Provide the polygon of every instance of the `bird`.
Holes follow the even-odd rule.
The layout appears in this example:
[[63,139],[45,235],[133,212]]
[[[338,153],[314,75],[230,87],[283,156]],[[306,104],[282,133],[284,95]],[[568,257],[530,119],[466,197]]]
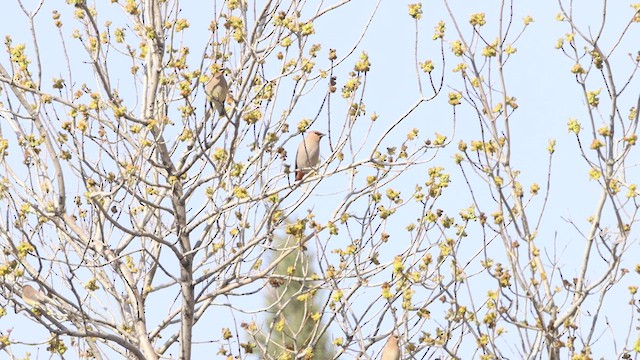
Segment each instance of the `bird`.
[[23,285],[22,290],[22,299],[28,304],[33,307],[45,308],[45,300],[47,297],[43,292],[36,289],[29,285]]
[[398,345],[398,335],[392,334],[388,339],[382,351],[381,360],[400,360],[400,349]]
[[225,78],[222,69],[214,72],[209,80],[205,85],[205,93],[209,102],[215,107],[219,115],[226,116],[225,112],[224,105],[228,92],[228,84]]
[[298,148],[295,165],[296,173],[296,181],[301,180],[305,174],[309,172],[311,168],[315,166],[319,161],[319,143],[324,134],[318,131],[310,131],[310,132],[301,143]]

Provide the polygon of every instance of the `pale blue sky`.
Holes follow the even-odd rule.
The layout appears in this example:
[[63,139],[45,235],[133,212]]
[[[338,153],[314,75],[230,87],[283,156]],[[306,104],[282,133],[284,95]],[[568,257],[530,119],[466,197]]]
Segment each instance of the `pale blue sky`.
[[[533,181],[545,186],[548,162],[547,143],[550,138],[558,140],[553,162],[551,194],[539,236],[547,239],[551,252],[554,236],[558,238],[564,273],[573,276],[576,254],[582,254],[582,237],[565,219],[575,221],[583,232],[587,229],[585,220],[595,208],[598,186],[588,179],[588,168],[579,155],[574,136],[567,132],[567,121],[570,116],[584,121],[586,116],[584,100],[570,70],[574,63],[553,46],[569,29],[568,25],[554,20],[559,8],[556,2],[516,1],[513,28],[520,29],[524,15],[530,15],[535,19],[515,45],[518,50],[506,66],[507,84],[511,95],[518,98],[519,110],[512,116],[513,166],[522,171],[521,180],[526,190]],[[369,114],[376,112],[379,117],[361,155],[367,155],[379,132],[411,107],[418,99],[414,58],[415,22],[407,15],[409,1],[381,1],[368,32],[352,58],[336,70],[339,90],[359,53],[366,50],[373,65],[367,79],[365,101],[368,116],[357,121],[367,122]],[[452,158],[459,140],[479,140],[477,117],[466,104],[457,108],[457,124],[453,129],[451,106],[447,104],[447,92],[462,88],[459,76],[450,70],[459,60],[447,53],[445,85],[439,99],[424,104],[396,129],[392,138],[400,142],[411,128],[419,128],[421,138],[432,138],[436,131],[452,139],[452,145],[440,151],[434,160],[403,175],[393,187],[407,197],[428,167],[443,165],[453,178],[451,188],[439,202],[439,206],[453,215],[472,204],[462,177]],[[340,58],[355,43],[376,3],[360,0],[315,23],[316,34],[311,38],[324,46],[318,61],[318,68],[326,68],[328,48],[336,48]],[[50,91],[50,78],[67,75],[51,16],[52,7],[60,7],[65,25],[63,30],[74,64],[85,68],[84,78],[75,82],[91,81],[91,68],[68,35],[75,25],[69,16],[71,9],[61,1],[45,1],[45,5],[37,18],[39,31],[44,40],[39,42],[41,52],[47,60],[43,68],[44,89]],[[434,59],[438,75],[441,67],[438,43],[431,40],[435,24],[440,20],[447,22],[447,38],[456,38],[449,16],[440,2],[423,2],[424,16],[418,23],[419,35],[418,60]],[[191,44],[192,66],[198,66],[208,38],[207,27],[211,19],[211,2],[201,1],[194,2],[182,1],[182,15],[192,24],[186,42]],[[339,174],[319,184],[309,202],[299,209],[299,216],[304,216],[312,207],[320,223],[329,219],[337,203],[346,195],[341,190],[347,174]],[[629,315],[627,281],[637,284],[637,275],[633,272],[620,284],[603,310],[612,324],[622,321],[624,326],[612,326],[611,330],[616,340],[626,334]],[[483,30],[491,34],[499,3],[495,1],[452,1],[451,5],[466,37],[472,34],[467,19],[470,14],[484,11],[487,15],[487,24]],[[405,226],[416,219],[416,209],[408,205],[387,229],[394,241],[381,256],[382,261],[391,261],[396,254],[406,249]],[[0,25],[0,35],[10,34],[16,43],[26,42],[31,50],[28,29],[24,17],[12,1],[7,1],[4,10],[4,20]],[[623,79],[634,67],[626,53],[636,53],[640,31],[636,23],[611,59],[618,70],[617,80]],[[610,50],[611,39],[619,33],[621,25],[631,14],[630,1],[610,1],[607,29],[601,43]],[[589,0],[576,9],[578,23],[595,30],[601,19],[600,2]],[[296,111],[292,118],[314,118],[325,90],[319,86]],[[15,338],[25,339],[24,333],[34,329],[23,317],[9,316],[0,319],[0,332],[13,328]],[[336,95],[332,100],[332,131],[338,132],[346,103]],[[624,112],[635,105],[640,87],[636,78],[619,107]],[[605,335],[600,345],[592,350],[597,357],[611,355],[611,336]],[[628,180],[638,182],[637,164],[640,158],[634,148]],[[113,70],[121,74],[123,89],[127,84],[128,64],[121,69],[114,65]],[[329,130],[326,115],[321,115],[314,128],[323,131]],[[196,346],[198,356],[211,356],[207,344]],[[204,340],[212,337],[206,333],[206,324],[199,324]],[[466,347],[458,355],[465,359],[473,355]],[[296,140],[286,144],[290,155],[295,151]],[[363,331],[364,335],[373,334],[373,321]],[[389,331],[392,323],[386,318],[382,332]],[[39,339],[25,338],[31,341],[45,341],[48,335],[44,332]],[[358,302],[366,301],[373,291],[360,296]],[[530,209],[539,209],[541,199],[536,199]],[[100,7],[109,10],[108,1],[99,1]],[[626,266],[633,269],[635,259],[631,256]],[[388,279],[391,273],[388,269],[380,278]],[[417,341],[418,333],[410,333],[411,340]],[[9,64],[4,55],[0,60],[5,67]],[[483,299],[486,292],[478,290],[478,298]],[[35,1],[27,0],[25,6],[34,6]],[[326,141],[322,153],[326,155],[328,145]],[[477,250],[479,245],[474,244],[469,252]],[[356,133],[354,142],[363,139]],[[475,241],[471,231],[468,241]],[[635,243],[631,248],[636,253],[638,249]],[[109,17],[104,15],[99,19],[103,22]],[[218,313],[210,314],[219,321]],[[381,343],[371,349],[380,350]],[[608,113],[603,107],[603,118]],[[637,241],[633,232],[631,241]]]

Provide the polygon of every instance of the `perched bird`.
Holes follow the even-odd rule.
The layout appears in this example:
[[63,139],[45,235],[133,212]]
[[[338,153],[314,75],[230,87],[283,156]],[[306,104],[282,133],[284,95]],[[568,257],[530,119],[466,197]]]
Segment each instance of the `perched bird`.
[[33,307],[45,308],[45,303],[46,295],[42,292],[36,289],[29,285],[23,285],[22,290],[22,299],[28,304]]
[[398,336],[393,333],[388,339],[382,351],[381,360],[400,360],[400,349],[398,345]]
[[295,165],[296,173],[296,180],[298,181],[302,179],[304,175],[308,173],[312,167],[316,166],[319,161],[319,143],[324,134],[318,131],[311,131],[304,139],[298,148]]
[[213,73],[209,81],[205,85],[205,93],[209,102],[214,105],[220,116],[226,116],[225,112],[224,105],[228,92],[228,85],[223,73],[221,69]]

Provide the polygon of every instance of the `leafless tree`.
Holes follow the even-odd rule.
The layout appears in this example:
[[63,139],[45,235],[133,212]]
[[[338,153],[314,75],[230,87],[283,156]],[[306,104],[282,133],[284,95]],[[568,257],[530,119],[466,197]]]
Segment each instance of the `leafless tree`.
[[[0,60],[0,212],[0,290],[3,312],[45,331],[47,350],[66,358],[71,346],[77,358],[189,359],[215,355],[230,358],[313,359],[317,345],[329,337],[334,358],[376,358],[388,335],[397,333],[405,359],[470,358],[589,359],[603,333],[609,331],[617,344],[602,353],[628,357],[639,349],[632,326],[639,316],[633,312],[620,340],[601,315],[606,307],[639,308],[632,285],[630,298],[615,296],[636,250],[632,231],[637,215],[637,189],[631,177],[640,103],[637,54],[624,55],[640,17],[637,4],[612,37],[606,10],[600,24],[583,25],[572,3],[558,2],[558,20],[568,28],[557,54],[567,58],[567,76],[574,76],[585,106],[579,120],[567,120],[586,171],[568,175],[599,185],[588,224],[569,220],[581,242],[550,238],[560,218],[551,219],[547,201],[553,196],[555,140],[544,151],[550,168],[537,184],[521,181],[530,169],[512,150],[520,140],[512,130],[524,116],[507,74],[535,20],[518,17],[518,2],[503,1],[484,12],[468,14],[443,0],[427,18],[421,4],[409,4],[406,20],[415,26],[413,53],[397,54],[414,64],[415,102],[392,118],[373,113],[371,76],[391,69],[376,69],[361,41],[378,18],[381,2],[338,0],[327,2],[286,1],[72,0],[61,2],[14,0],[25,26],[5,38],[7,55]],[[289,302],[321,302],[307,318],[316,320],[303,347],[269,353],[254,340],[278,334],[281,318],[267,316],[262,296],[286,280],[305,283]],[[307,130],[323,130],[320,163],[299,182],[293,179],[295,152]],[[230,89],[222,113],[211,106],[202,87],[215,71],[223,71]],[[36,346],[33,335],[9,331],[0,335],[4,353],[19,359],[24,345]],[[367,14],[360,25],[350,24],[353,43],[335,50],[335,24],[356,15]],[[285,275],[274,270],[292,255],[312,262],[316,273]],[[423,111],[445,108],[434,134],[422,130]],[[21,298],[23,284],[46,293],[45,304],[32,307]],[[451,207],[451,198],[467,204],[462,209]],[[466,132],[458,135],[463,116]],[[622,6],[603,2],[603,9]],[[13,39],[28,33],[26,42]]]

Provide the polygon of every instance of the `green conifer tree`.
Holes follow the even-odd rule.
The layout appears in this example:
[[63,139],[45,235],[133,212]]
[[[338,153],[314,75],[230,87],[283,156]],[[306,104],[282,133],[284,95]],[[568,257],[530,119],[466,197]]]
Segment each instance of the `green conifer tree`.
[[[269,359],[293,359],[299,354],[306,353],[305,359],[329,359],[333,358],[328,348],[326,333],[321,335],[323,327],[318,299],[318,294],[315,288],[313,278],[313,270],[311,266],[309,250],[298,248],[286,256],[277,265],[270,280],[266,299],[269,314],[262,333],[255,337]],[[291,236],[274,238],[274,245],[278,249],[270,260],[274,261],[293,246],[298,246]],[[309,344],[315,344],[312,348]]]

